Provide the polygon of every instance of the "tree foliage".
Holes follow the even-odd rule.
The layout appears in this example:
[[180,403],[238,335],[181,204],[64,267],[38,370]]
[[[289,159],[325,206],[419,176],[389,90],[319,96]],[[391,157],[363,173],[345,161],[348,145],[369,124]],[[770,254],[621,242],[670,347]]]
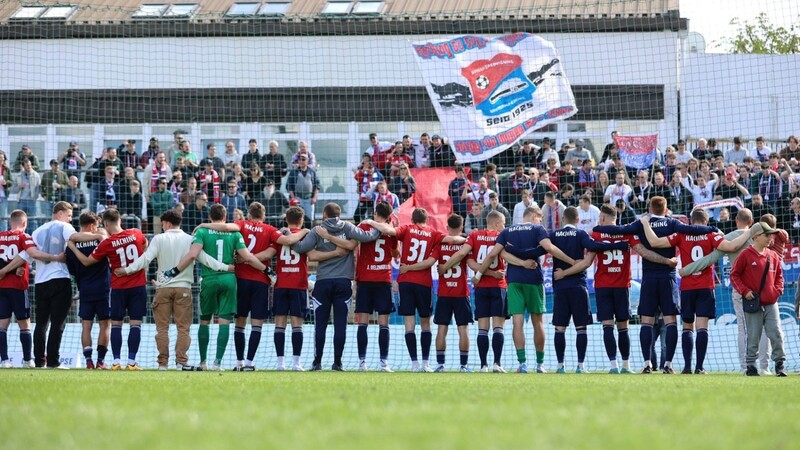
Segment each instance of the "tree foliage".
[[731,20],[730,25],[737,27],[736,36],[729,38],[723,39],[721,43],[722,48],[732,53],[751,54],[800,54],[800,34],[792,24],[788,29],[771,23],[766,13],[762,12],[753,21],[742,21],[738,17]]

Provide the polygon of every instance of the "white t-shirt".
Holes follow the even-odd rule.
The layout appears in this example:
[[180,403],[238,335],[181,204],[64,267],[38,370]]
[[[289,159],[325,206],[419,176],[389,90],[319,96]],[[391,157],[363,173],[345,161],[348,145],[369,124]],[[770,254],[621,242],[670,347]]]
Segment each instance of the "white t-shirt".
[[529,205],[525,205],[523,202],[519,202],[514,206],[512,220],[512,224],[514,225],[523,223],[523,218],[525,209],[529,207],[537,207],[538,209],[538,204],[532,200]]
[[676,158],[677,162],[682,163],[686,163],[691,159],[693,158],[692,153],[687,150],[685,150],[683,154],[676,152]]
[[617,200],[623,199],[627,206],[629,202],[629,197],[632,192],[632,188],[628,185],[624,184],[621,187],[616,184],[612,184],[605,190],[604,196],[610,197],[608,202],[612,205],[616,205]]
[[582,208],[578,207],[579,219],[577,228],[591,234],[593,229],[597,224],[599,220],[600,211],[597,207],[593,205],[589,205],[588,211],[584,211]]
[[[51,220],[35,230],[32,235],[33,241],[40,250],[46,253],[53,254],[58,254],[65,251],[67,242],[72,234],[77,233],[71,224],[55,220]],[[43,262],[36,259],[35,285],[55,279],[64,278],[70,279],[70,275],[66,264],[61,262]]]

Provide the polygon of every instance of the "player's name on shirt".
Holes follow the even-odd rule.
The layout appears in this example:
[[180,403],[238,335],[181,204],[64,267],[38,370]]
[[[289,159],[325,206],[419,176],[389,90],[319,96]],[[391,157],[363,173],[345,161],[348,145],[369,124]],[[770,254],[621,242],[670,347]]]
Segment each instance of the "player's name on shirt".
[[8,234],[4,235],[0,235],[0,241],[16,241],[20,240],[20,239],[19,235],[15,234]]
[[99,243],[99,240],[95,240],[93,241],[79,242],[75,242],[75,247],[79,249],[88,248],[94,249]]
[[367,269],[371,271],[376,271],[389,270],[392,268],[391,264],[370,264],[372,265],[367,265]]
[[441,250],[439,251],[446,252],[457,252],[461,249],[462,245],[450,244],[442,244],[441,246]]
[[280,273],[296,273],[300,272],[300,267],[283,267],[280,269]]
[[254,233],[263,233],[265,228],[262,226],[258,226],[254,224],[248,223],[250,222],[245,222],[244,227],[245,229]]
[[624,239],[626,235],[621,234],[617,234],[599,233],[599,236],[600,240],[612,239],[616,239],[619,240]]
[[708,241],[709,239],[708,235],[697,235],[695,236],[691,235],[685,235],[683,239],[690,242]]
[[111,245],[116,248],[117,247],[125,245],[131,243],[136,242],[137,238],[137,235],[131,235],[118,239],[116,239],[112,240]]
[[577,229],[563,229],[561,230],[555,231],[554,234],[557,237],[576,237],[577,235]]
[[421,229],[413,228],[409,228],[408,231],[410,234],[422,236],[430,238],[431,236],[432,238],[432,234],[430,231]]
[[666,220],[659,220],[661,221],[650,222],[651,228],[657,228],[668,227],[670,224],[670,222]]
[[476,235],[473,239],[480,241],[490,242],[494,243],[496,239],[496,235]]
[[232,233],[233,232],[224,231],[220,231],[212,229],[206,229],[208,234],[215,235],[231,235]]

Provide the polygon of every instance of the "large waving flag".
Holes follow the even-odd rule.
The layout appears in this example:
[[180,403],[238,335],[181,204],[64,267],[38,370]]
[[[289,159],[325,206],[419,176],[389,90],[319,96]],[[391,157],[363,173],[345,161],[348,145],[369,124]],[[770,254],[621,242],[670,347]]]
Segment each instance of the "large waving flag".
[[615,136],[614,141],[619,152],[620,158],[625,166],[640,169],[647,168],[653,165],[656,154],[658,142],[658,137],[656,133],[651,135],[633,136]]
[[413,48],[429,93],[443,129],[447,133],[457,161],[461,164],[485,160],[506,149],[536,129],[572,116],[577,112],[574,96],[554,45],[546,40],[528,33],[517,33],[489,39],[481,36],[467,35],[448,40],[435,42],[424,41],[414,43]]

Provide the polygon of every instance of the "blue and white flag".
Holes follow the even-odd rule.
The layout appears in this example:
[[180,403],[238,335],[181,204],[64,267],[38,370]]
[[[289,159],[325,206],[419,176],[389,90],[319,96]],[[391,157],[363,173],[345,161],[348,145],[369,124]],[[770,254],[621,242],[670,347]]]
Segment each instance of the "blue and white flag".
[[515,33],[494,38],[466,35],[443,41],[414,43],[413,48],[429,94],[443,129],[450,139],[450,143],[458,163],[467,163],[485,160],[506,149],[533,131],[554,122],[563,120],[575,114],[577,109],[571,88],[555,48],[551,42],[528,33]]
[[615,136],[614,141],[617,147],[621,160],[625,166],[640,169],[648,168],[653,165],[656,154],[658,142],[658,134],[635,136]]

